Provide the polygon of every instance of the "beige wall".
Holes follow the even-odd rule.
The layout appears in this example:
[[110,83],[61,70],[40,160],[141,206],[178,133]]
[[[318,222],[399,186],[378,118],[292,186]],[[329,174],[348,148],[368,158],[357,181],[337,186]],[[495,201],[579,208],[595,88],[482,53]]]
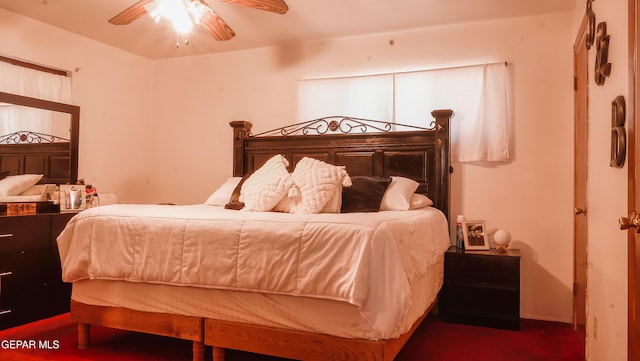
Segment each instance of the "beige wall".
[[[587,218],[588,222],[588,315],[587,319],[588,337],[588,361],[627,361],[627,246],[626,233],[618,229],[618,218],[627,214],[627,167],[620,169],[609,167],[610,145],[611,101],[619,95],[623,95],[628,103],[628,39],[627,0],[609,0],[604,2],[593,1],[593,7],[597,23],[606,22],[607,32],[611,37],[608,58],[612,65],[611,77],[607,78],[603,86],[596,85],[593,78],[596,54],[596,46],[592,47],[589,52],[589,142]],[[584,12],[583,2],[579,1],[574,12],[574,39]]]
[[94,185],[102,192],[117,192],[122,200],[129,202],[145,202],[151,199],[147,185],[150,176],[151,132],[151,90],[153,71],[153,63],[147,59],[96,42],[22,16],[0,9],[0,54],[66,70],[72,72],[72,83],[73,103],[81,107],[79,158],[79,177]]

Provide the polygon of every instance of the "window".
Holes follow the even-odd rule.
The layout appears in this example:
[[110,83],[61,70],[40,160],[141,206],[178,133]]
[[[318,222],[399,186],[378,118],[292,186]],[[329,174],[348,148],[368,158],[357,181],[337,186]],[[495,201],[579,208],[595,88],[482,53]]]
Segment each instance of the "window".
[[509,159],[508,108],[508,68],[505,63],[488,64],[433,70],[366,76],[303,80],[299,81],[298,115],[301,121],[336,115],[389,121],[397,123],[425,127],[432,121],[431,111],[435,109],[453,109],[455,114],[451,124],[452,161],[457,162],[486,161],[504,161]]

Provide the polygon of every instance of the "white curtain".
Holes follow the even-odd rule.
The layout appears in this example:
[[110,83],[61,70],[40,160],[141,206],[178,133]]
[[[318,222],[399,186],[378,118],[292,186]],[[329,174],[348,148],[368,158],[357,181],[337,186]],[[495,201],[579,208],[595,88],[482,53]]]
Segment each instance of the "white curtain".
[[[429,125],[432,119],[431,111],[435,109],[454,109],[454,117],[451,122],[451,156],[453,162],[494,161],[504,161],[509,159],[508,68],[505,63],[495,63],[472,66],[381,75],[366,77],[323,79],[300,81],[298,119],[302,121],[329,115],[342,115],[389,121],[424,127]],[[351,92],[363,92],[367,97],[345,96],[345,88]]]
[[[0,61],[0,91],[30,97],[63,103],[71,103],[71,82],[70,77],[32,69]],[[56,130],[55,119],[61,117],[54,112],[14,105],[5,103],[0,105],[0,135],[25,130],[29,130],[51,135],[56,135],[68,138],[68,129]]]
[[393,119],[393,74],[381,75],[303,80],[299,81],[298,96],[298,121],[305,121],[330,116],[347,116],[378,120],[388,120]]

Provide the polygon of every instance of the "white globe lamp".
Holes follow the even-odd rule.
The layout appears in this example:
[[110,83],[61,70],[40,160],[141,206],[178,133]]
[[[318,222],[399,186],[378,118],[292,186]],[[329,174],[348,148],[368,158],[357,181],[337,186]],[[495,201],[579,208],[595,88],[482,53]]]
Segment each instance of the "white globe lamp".
[[509,248],[509,244],[511,240],[511,236],[509,232],[507,230],[501,229],[497,229],[493,235],[494,241],[496,244],[496,249],[499,251],[504,251]]

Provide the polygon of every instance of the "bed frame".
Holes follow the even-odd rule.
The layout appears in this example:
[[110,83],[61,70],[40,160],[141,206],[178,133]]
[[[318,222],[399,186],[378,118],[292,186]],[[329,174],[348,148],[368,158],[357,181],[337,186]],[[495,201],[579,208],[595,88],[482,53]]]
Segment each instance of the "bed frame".
[[[285,127],[255,135],[251,133],[252,124],[244,120],[229,123],[233,129],[233,176],[240,176],[252,172],[275,154],[282,154],[289,160],[292,170],[298,160],[306,156],[345,166],[349,175],[384,176],[398,175],[411,178],[421,183],[417,191],[428,195],[434,201],[434,205],[448,216],[449,206],[449,121],[453,113],[451,110],[436,110],[431,113],[435,119],[424,127],[411,131],[394,131],[395,124],[345,117],[330,117]],[[384,340],[352,339],[314,333],[178,315],[141,312],[123,308],[94,306],[71,301],[71,319],[78,324],[78,346],[89,347],[89,325],[97,325],[173,337],[193,341],[193,361],[204,361],[204,345],[213,346],[213,361],[224,361],[224,350],[228,348],[274,356],[306,360],[353,359],[362,360],[393,360],[436,302],[417,320],[409,331],[396,339]]]

